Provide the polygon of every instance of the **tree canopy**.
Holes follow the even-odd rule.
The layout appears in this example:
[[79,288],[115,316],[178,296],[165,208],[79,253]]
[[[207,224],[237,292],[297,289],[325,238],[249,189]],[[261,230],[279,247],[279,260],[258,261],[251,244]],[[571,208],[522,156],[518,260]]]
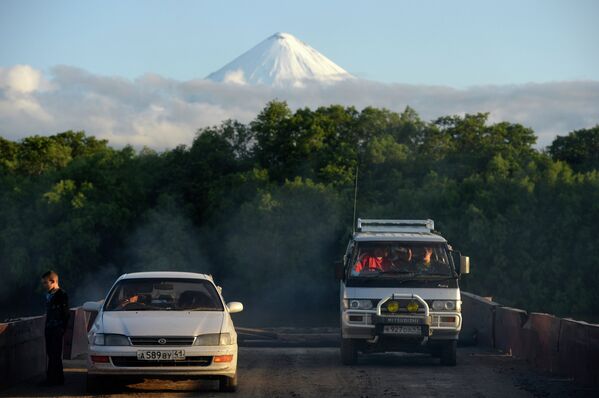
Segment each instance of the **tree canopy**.
[[[353,186],[357,170],[359,174],[358,217],[431,218],[454,247],[471,256],[472,274],[462,280],[465,289],[523,308],[566,315],[587,315],[599,312],[599,245],[595,244],[599,233],[599,126],[558,137],[546,150],[535,149],[536,136],[530,128],[509,122],[489,123],[486,113],[442,117],[427,123],[410,107],[399,113],[384,109],[333,106],[291,110],[285,102],[272,101],[248,124],[232,120],[199,131],[192,144],[160,152],[110,147],[107,141],[71,131],[49,136],[32,136],[15,142],[0,137],[0,264],[6,283],[0,294],[5,317],[36,307],[38,276],[49,267],[57,270],[76,303],[101,297],[118,274],[138,270],[176,269],[212,273],[230,298],[245,300],[254,320],[273,315],[269,311],[293,310],[305,315],[319,311],[335,315],[337,290],[331,263],[342,254],[353,222]],[[14,305],[15,293],[24,300]]]

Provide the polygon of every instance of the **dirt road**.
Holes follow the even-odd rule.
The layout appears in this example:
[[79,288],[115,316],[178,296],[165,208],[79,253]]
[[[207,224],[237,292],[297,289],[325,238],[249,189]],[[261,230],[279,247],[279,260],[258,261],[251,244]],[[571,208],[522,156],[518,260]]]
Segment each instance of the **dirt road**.
[[[380,354],[362,357],[357,366],[345,367],[340,364],[337,348],[240,348],[239,391],[231,396],[242,397],[316,397],[320,398],[337,397],[507,397],[512,398],[538,396],[547,397],[578,396],[597,396],[597,391],[584,390],[569,380],[545,375],[532,371],[525,363],[503,355],[462,348],[458,350],[458,367],[442,367],[431,357],[413,354]],[[201,396],[208,397],[230,396],[216,391],[216,384],[212,382],[149,380],[128,380],[112,387],[107,393],[120,397],[130,396],[175,397]],[[85,396],[85,371],[82,361],[68,361],[67,386],[42,389],[32,383],[24,384],[0,392],[0,396],[24,397],[29,396]]]

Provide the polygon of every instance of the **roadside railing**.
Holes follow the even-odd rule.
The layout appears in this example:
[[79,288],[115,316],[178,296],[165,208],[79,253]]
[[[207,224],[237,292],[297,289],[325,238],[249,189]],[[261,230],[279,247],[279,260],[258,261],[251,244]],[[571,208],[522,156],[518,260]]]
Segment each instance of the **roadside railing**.
[[599,386],[599,325],[555,316],[543,313],[527,312],[523,310],[503,306],[489,299],[462,291],[462,311],[464,317],[461,338],[471,341],[480,346],[499,350],[525,360],[533,367],[560,375],[568,376],[585,385]]

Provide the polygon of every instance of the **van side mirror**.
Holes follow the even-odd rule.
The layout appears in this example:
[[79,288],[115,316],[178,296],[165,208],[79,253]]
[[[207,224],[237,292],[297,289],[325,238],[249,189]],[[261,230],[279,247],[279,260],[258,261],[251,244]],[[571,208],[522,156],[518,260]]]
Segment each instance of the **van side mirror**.
[[460,273],[461,275],[470,273],[470,264],[469,257],[467,256],[460,255]]
[[335,271],[335,278],[340,281],[344,279],[344,265],[343,261],[335,261],[334,265]]
[[99,312],[99,311],[102,307],[102,302],[88,301],[90,302],[85,302],[82,307],[84,311],[89,312]]

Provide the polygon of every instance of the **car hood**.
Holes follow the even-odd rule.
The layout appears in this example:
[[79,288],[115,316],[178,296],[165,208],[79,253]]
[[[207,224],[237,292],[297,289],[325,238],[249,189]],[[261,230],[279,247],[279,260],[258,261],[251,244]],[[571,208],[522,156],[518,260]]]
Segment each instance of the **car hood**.
[[221,311],[109,311],[102,314],[102,322],[101,333],[122,334],[128,336],[196,336],[201,334],[216,333],[220,333],[225,312]]

